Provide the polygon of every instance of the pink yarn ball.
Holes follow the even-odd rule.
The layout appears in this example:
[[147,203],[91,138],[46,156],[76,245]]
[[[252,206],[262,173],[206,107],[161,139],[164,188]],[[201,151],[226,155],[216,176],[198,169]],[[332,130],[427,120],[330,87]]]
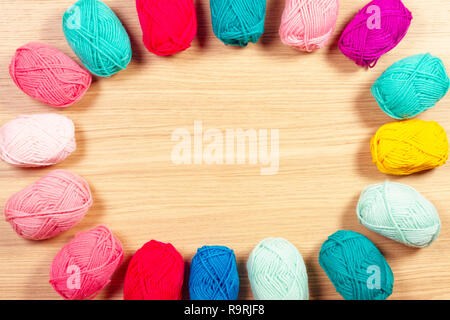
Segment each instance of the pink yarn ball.
[[28,95],[42,102],[55,107],[67,107],[81,99],[90,86],[92,79],[90,73],[80,67],[76,62],[56,48],[41,43],[33,42],[25,45],[17,49],[9,68],[10,74],[16,85],[24,92]]
[[92,196],[87,182],[81,177],[67,170],[54,170],[27,187],[11,196],[7,201],[4,207],[4,212],[5,218],[11,225],[16,233],[21,237],[34,240],[41,240],[53,237],[67,230],[79,222],[84,216],[92,204]]
[[50,283],[58,294],[67,300],[75,300],[92,299],[96,297],[99,293],[110,281],[112,275],[123,260],[123,249],[121,243],[107,227],[103,226],[102,225],[85,232],[78,233],[73,240],[64,246],[55,257],[51,265],[50,274]]
[[322,48],[328,42],[334,31],[338,15],[339,7],[339,0],[286,0],[286,5],[283,13],[279,32],[281,40],[286,45],[302,51],[310,52]]
[[[394,48],[405,36],[409,28],[412,18],[412,14],[404,5],[400,0],[373,0],[364,7],[358,13],[345,28],[339,40],[339,48],[343,54],[360,66],[373,68],[381,56]],[[379,25],[377,25],[377,16],[379,16]]]
[[13,165],[21,167],[36,167],[53,165],[62,161],[76,149],[76,144],[74,134],[74,125],[72,121],[64,116],[56,114],[37,114],[33,115],[21,115],[3,125],[0,129],[0,158],[5,161]]

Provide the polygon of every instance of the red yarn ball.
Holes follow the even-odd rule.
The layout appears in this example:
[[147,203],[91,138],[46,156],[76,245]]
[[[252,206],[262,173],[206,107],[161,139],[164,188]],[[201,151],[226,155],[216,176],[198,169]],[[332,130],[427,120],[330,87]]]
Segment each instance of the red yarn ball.
[[93,299],[110,281],[111,276],[123,260],[123,249],[121,243],[107,227],[103,226],[102,225],[85,232],[78,233],[73,240],[64,246],[55,257],[52,263],[50,273],[50,283],[58,294],[60,294],[64,299],[71,300]]
[[171,244],[167,244],[153,240],[151,240],[135,253],[129,264],[124,283],[124,300],[180,300],[184,276],[184,262],[182,256]]
[[73,60],[62,52],[55,48],[41,43],[33,42],[25,45],[17,49],[9,67],[9,72],[16,85],[26,94],[38,100],[54,107],[67,107],[80,100],[89,88],[92,79],[90,73],[83,69]]
[[197,32],[197,19],[193,0],[136,0],[136,6],[140,23],[143,33],[143,40],[144,44],[149,51],[160,56],[165,56],[174,54],[184,50],[190,47],[191,43]]

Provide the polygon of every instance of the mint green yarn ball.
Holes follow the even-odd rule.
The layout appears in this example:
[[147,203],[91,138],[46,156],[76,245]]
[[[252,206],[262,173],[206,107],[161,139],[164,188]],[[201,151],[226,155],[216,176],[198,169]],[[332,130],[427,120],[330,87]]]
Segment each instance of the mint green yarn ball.
[[254,297],[257,300],[305,300],[309,299],[308,278],[306,268],[302,257],[296,247],[286,240],[281,238],[266,238],[259,243],[253,250],[250,255],[247,264],[248,275]]
[[127,67],[131,59],[132,53],[130,40],[126,31],[121,22],[111,9],[107,5],[100,1],[96,0],[80,0],[68,9],[63,16],[63,30],[66,38],[71,48],[89,71],[98,76],[104,77],[108,77]]
[[372,94],[380,107],[384,112],[393,118],[398,119],[404,119],[411,118],[432,107],[441,99],[445,96],[449,88],[450,82],[444,65],[440,59],[427,53],[411,56],[396,62],[391,66],[376,80],[371,89]]
[[407,185],[399,183],[386,181],[386,182],[371,185],[365,188],[360,197],[357,207],[357,215],[360,223],[370,230],[391,239],[409,246],[418,247],[428,247],[438,236],[440,231],[441,225],[438,213],[433,204],[413,188]]

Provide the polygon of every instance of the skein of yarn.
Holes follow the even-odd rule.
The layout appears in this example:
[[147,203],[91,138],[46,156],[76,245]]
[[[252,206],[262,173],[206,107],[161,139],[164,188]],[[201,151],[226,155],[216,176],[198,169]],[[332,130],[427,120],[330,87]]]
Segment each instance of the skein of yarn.
[[11,225],[16,233],[23,238],[35,240],[41,240],[53,237],[69,229],[79,222],[84,216],[92,204],[92,196],[87,182],[81,177],[67,170],[54,170],[44,176],[24,189],[11,196],[7,201],[4,207],[4,212],[5,218]]
[[9,72],[16,85],[25,93],[31,97],[54,107],[68,107],[81,99],[88,89],[91,83],[91,75],[65,54],[53,47],[35,42],[31,42],[17,49],[9,67]]
[[346,300],[384,300],[392,294],[394,278],[390,267],[384,257],[372,242],[365,236],[356,232],[350,231],[340,230],[328,237],[322,246],[319,255],[319,262],[336,289]]
[[252,251],[247,262],[247,267],[248,275],[254,297],[257,300],[305,300],[309,299],[308,278],[305,265],[302,257],[297,248],[288,241],[281,238],[266,238],[259,243]]
[[126,68],[130,61],[132,54],[130,40],[126,31],[121,22],[111,9],[105,4],[98,0],[80,0],[68,9],[63,16],[63,30],[68,43],[72,49],[89,71],[98,76],[105,77],[109,77],[121,70]]
[[373,161],[381,172],[393,175],[407,175],[422,171],[431,169],[443,165],[448,158],[449,150],[449,146],[445,130],[436,121],[428,121],[413,119],[398,122],[394,122],[386,124],[379,128],[375,135],[371,138],[371,150]]
[[203,246],[197,250],[196,254],[193,258],[191,263],[189,284],[190,300],[237,300],[239,292],[239,277],[236,263],[236,259],[233,250],[223,246]]
[[409,246],[418,247],[428,247],[439,235],[441,224],[438,213],[433,204],[412,187],[404,184],[386,181],[386,182],[371,185],[365,188],[360,197],[357,207],[357,214],[359,222],[367,228],[386,237]]
[[134,254],[129,264],[125,278],[124,287],[124,300],[180,300],[182,287],[184,278],[184,262],[182,257],[178,251],[169,243],[168,244],[152,240],[148,242]]
[[85,232],[81,232],[76,235],[73,240],[64,246],[55,257],[52,263],[50,271],[50,283],[58,294],[67,300],[75,300],[94,299],[100,292],[110,281],[112,275],[123,260],[123,249],[121,243],[107,227],[103,226],[99,226]]
[[441,99],[443,98],[449,89],[450,81],[445,68],[441,60],[427,53],[411,56],[396,62],[385,71],[375,82],[371,89],[372,94],[383,111],[390,116],[396,119],[400,119],[411,118],[432,107]]
[[334,31],[337,19],[339,8],[339,0],[286,0],[286,5],[283,13],[279,32],[281,40],[287,46],[303,51],[310,52],[322,48],[329,40]]
[[197,32],[197,19],[193,0],[136,0],[136,6],[140,23],[143,33],[143,40],[144,44],[149,51],[155,54],[162,56],[172,55],[189,48]]
[[264,27],[266,12],[266,0],[210,0],[211,17],[214,34],[225,44],[245,47],[249,42],[256,43],[264,32]]
[[339,40],[338,46],[343,54],[360,66],[373,68],[381,56],[396,47],[406,34],[409,28],[412,18],[412,14],[404,5],[401,0],[373,0],[361,9],[345,28]]
[[3,125],[0,129],[0,158],[5,161],[13,165],[21,167],[36,167],[53,165],[62,161],[76,149],[75,134],[74,124],[71,120],[64,116],[56,114],[35,114],[33,115],[21,115]]

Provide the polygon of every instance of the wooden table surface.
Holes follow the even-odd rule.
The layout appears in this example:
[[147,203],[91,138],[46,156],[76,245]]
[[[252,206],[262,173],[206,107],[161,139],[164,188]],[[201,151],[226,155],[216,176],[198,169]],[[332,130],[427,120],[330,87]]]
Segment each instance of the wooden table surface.
[[[241,280],[240,299],[252,299],[245,264],[251,249],[264,237],[283,237],[292,242],[303,255],[309,275],[310,295],[312,299],[341,299],[317,262],[321,245],[329,235],[340,229],[350,229],[367,235],[384,254],[394,273],[395,281],[392,299],[450,299],[450,164],[428,172],[405,177],[389,177],[379,172],[371,160],[369,141],[379,126],[392,120],[380,110],[370,93],[371,84],[391,63],[410,55],[428,52],[440,57],[450,69],[450,2],[446,0],[403,0],[414,16],[410,30],[404,40],[391,52],[382,57],[374,70],[364,70],[342,55],[337,48],[337,40],[345,25],[367,1],[342,0],[336,31],[326,48],[311,54],[300,53],[283,45],[279,40],[278,31],[284,0],[269,0],[267,6],[266,31],[258,43],[243,49],[223,45],[212,33],[208,0],[195,0],[200,29],[191,49],[171,57],[157,57],[146,50],[141,40],[142,35],[133,0],[105,0],[121,20],[129,33],[134,55],[129,67],[111,78],[96,78],[85,97],[78,103],[65,110],[51,108],[28,97],[15,86],[8,73],[8,66],[16,48],[30,41],[40,41],[54,46],[79,61],[69,47],[62,32],[61,16],[74,0],[1,0],[0,8],[0,124],[4,123],[20,114],[54,112],[66,115],[74,121],[76,128],[77,150],[68,159],[53,167],[34,169],[22,169],[0,162],[0,202],[2,206],[9,196],[55,168],[72,170],[88,180],[94,196],[94,205],[78,225],[53,239],[35,242],[19,238],[6,221],[0,222],[0,299],[60,299],[48,282],[49,267],[54,256],[78,232],[103,224],[111,228],[124,244],[125,258],[109,286],[99,295],[98,299],[121,299],[123,279],[130,256],[150,239],[173,243],[188,264],[198,248],[204,245],[224,244],[235,250]],[[439,211],[443,226],[440,236],[430,248],[413,249],[382,237],[362,227],[357,221],[355,207],[361,191],[367,185],[388,179],[412,185],[433,202]],[[273,175],[260,175],[260,164],[221,165],[213,164],[174,165],[170,157],[175,143],[170,137],[175,129],[186,128],[192,135],[194,121],[202,121],[203,129],[279,130],[279,171]],[[434,108],[419,116],[421,120],[436,120],[450,133],[450,95]]]

